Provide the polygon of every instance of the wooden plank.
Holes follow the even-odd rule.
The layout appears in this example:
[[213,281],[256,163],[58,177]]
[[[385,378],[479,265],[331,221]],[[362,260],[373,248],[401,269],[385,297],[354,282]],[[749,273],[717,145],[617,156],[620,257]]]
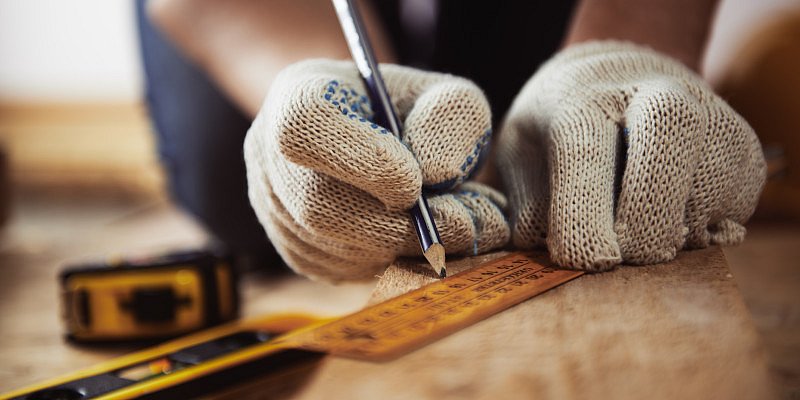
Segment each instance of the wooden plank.
[[[681,254],[675,261],[659,266],[621,268],[609,273],[584,276],[397,360],[382,364],[330,358],[302,377],[302,382],[293,391],[292,398],[410,398],[501,398],[506,399],[555,398],[673,399],[677,398],[762,399],[774,397],[761,345],[720,249],[710,248]],[[404,263],[390,267],[382,276],[372,301],[378,301],[417,287],[430,279],[420,265]],[[448,264],[448,272],[454,272],[481,262],[489,257],[468,259]],[[252,390],[251,394],[260,398],[266,394],[263,390]]]
[[[677,261],[663,266],[626,268],[610,273],[583,277],[389,364],[375,364],[332,358],[297,374],[294,385],[286,379],[257,381],[231,398],[433,398],[643,398],[770,398],[762,351],[723,256],[717,248],[681,254]],[[65,345],[60,338],[53,272],[63,260],[122,249],[136,251],[157,242],[175,244],[186,238],[186,230],[163,226],[170,218],[158,213],[100,229],[83,221],[76,239],[75,226],[53,230],[52,206],[45,208],[44,231],[14,228],[7,232],[20,244],[1,251],[0,264],[8,266],[0,299],[4,340],[1,347],[0,388],[9,389],[50,377],[129,351],[119,348],[78,348]],[[247,315],[291,309],[317,310],[312,306],[329,308],[344,301],[356,307],[362,287],[327,288],[301,280],[253,279],[246,279]],[[393,296],[424,283],[427,267],[406,263],[385,271],[372,300]],[[474,258],[448,263],[450,272],[480,263],[482,259]],[[791,255],[786,244],[771,249],[770,253]],[[97,215],[93,220],[106,221],[106,214],[87,204]],[[754,286],[771,296],[772,285]],[[161,235],[144,234],[157,224]],[[347,310],[324,309],[330,315]],[[763,258],[751,262],[768,263],[775,261]],[[37,248],[45,252],[39,255],[30,252]],[[83,211],[64,214],[86,216]],[[752,279],[745,282],[753,289]]]

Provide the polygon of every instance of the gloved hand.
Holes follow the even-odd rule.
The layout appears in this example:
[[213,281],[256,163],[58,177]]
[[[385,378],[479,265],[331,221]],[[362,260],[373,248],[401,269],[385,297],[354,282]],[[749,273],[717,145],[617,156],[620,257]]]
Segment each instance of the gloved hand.
[[547,245],[554,263],[586,270],[606,270],[619,263],[647,264],[672,260],[680,248],[702,248],[712,244],[733,244],[742,241],[746,231],[742,225],[753,212],[765,179],[765,163],[759,142],[752,128],[696,75],[683,65],[651,50],[622,42],[593,42],[568,48],[543,65],[521,90],[504,122],[498,144],[498,165],[510,201],[512,240],[517,247],[529,248]]
[[390,65],[380,66],[387,88],[404,126],[404,141],[399,141],[389,131],[371,122],[372,110],[356,68],[352,63],[326,60],[311,60],[292,65],[280,73],[247,135],[244,146],[251,203],[272,242],[290,267],[313,278],[339,280],[373,277],[398,256],[421,255],[421,250],[407,210],[414,204],[424,185],[442,192],[427,198],[447,253],[469,254],[485,251],[505,245],[511,235],[501,209],[506,200],[499,192],[475,183],[463,183],[474,170],[491,136],[490,108],[480,89],[465,79]]

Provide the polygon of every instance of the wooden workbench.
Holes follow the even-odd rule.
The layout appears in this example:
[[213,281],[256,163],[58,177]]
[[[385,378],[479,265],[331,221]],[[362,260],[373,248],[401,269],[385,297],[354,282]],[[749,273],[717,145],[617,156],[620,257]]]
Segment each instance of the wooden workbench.
[[[676,262],[659,266],[621,268],[613,272],[581,278],[390,363],[373,364],[341,359],[326,359],[292,381],[283,381],[283,390],[268,379],[239,388],[232,397],[317,399],[322,398],[382,399],[469,398],[771,398],[763,353],[738,291],[719,248],[682,253]],[[78,369],[132,350],[128,348],[95,348],[71,346],[61,341],[55,276],[59,266],[78,257],[132,249],[132,242],[145,251],[155,245],[173,247],[203,242],[172,212],[152,210],[111,223],[104,222],[110,212],[98,212],[94,203],[69,213],[85,216],[84,208],[90,208],[100,222],[54,230],[49,215],[40,235],[31,237],[31,228],[12,230],[19,246],[7,242],[0,259],[4,273],[0,294],[0,389],[7,390]],[[333,315],[349,312],[365,302],[374,283],[331,287],[296,277],[249,277],[244,283],[246,316],[293,309]],[[406,265],[391,266],[379,281],[373,300],[401,293],[426,281],[425,268]],[[481,258],[448,263],[450,273],[480,262]],[[743,280],[765,296],[772,286],[757,286]],[[740,268],[737,278],[755,277]],[[161,235],[151,234],[157,226]]]
[[[720,248],[682,253],[674,262],[657,266],[620,268],[613,272],[584,276],[396,360],[380,364],[344,359],[327,358],[303,373],[287,389],[278,390],[274,383],[250,386],[230,393],[234,397],[266,398],[287,396],[298,399],[540,399],[582,399],[587,398],[642,399],[766,399],[774,397],[763,350]],[[389,268],[381,279],[373,296],[373,302],[417,287],[433,278],[420,265],[398,264]],[[453,273],[497,255],[448,263],[448,271]]]

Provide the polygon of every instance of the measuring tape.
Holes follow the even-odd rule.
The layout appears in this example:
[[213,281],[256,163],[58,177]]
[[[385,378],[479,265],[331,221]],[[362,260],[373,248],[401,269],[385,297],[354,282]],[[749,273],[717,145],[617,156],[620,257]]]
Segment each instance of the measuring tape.
[[[330,320],[316,320],[295,316],[279,318],[275,316],[239,322],[205,331],[34,386],[3,395],[0,399],[119,399],[143,397],[166,398],[186,397],[194,393],[207,394],[220,387],[207,387],[214,382],[223,382],[227,385],[238,379],[256,379],[252,371],[266,371],[295,366],[299,361],[318,358],[321,353],[373,361],[386,361],[400,356],[582,275],[580,271],[560,270],[538,263],[535,255],[527,253],[513,253],[341,318]],[[68,397],[53,397],[55,393]]]

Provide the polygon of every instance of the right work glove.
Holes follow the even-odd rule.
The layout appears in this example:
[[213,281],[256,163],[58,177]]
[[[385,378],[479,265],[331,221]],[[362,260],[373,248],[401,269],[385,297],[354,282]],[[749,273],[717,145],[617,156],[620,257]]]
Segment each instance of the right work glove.
[[390,96],[404,125],[403,142],[385,128],[370,121],[373,111],[356,68],[352,63],[326,60],[311,60],[289,66],[277,76],[264,103],[247,135],[244,147],[251,204],[273,244],[291,268],[312,278],[328,280],[349,280],[373,277],[399,256],[421,256],[421,250],[408,213],[424,186],[437,191],[428,201],[447,254],[471,254],[487,251],[507,244],[510,233],[501,209],[506,203],[501,193],[476,183],[464,183],[478,165],[479,159],[491,136],[490,108],[480,89],[468,80],[444,74],[424,72],[400,66],[384,65],[380,67]]
[[760,144],[752,128],[687,67],[654,51],[628,43],[610,41],[587,43],[567,48],[542,66],[522,89],[506,117],[498,145],[498,163],[510,201],[513,244],[521,248],[548,247],[552,259],[560,265],[589,270],[605,270],[621,262],[648,264],[671,260],[679,249],[705,247],[711,244],[736,244],[744,238],[744,223],[753,212],[765,179],[765,163]]

